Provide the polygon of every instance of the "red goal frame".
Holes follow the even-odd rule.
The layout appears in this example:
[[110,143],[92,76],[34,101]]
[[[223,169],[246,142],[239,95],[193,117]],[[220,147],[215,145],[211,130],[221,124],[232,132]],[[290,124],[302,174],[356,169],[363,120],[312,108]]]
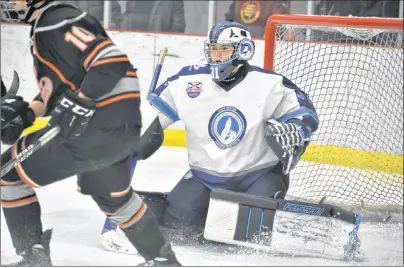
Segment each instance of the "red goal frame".
[[275,41],[276,43],[275,34],[277,25],[281,24],[288,25],[322,26],[356,28],[378,29],[393,30],[403,30],[404,26],[404,19],[382,18],[370,18],[348,17],[326,16],[291,15],[273,15],[267,19],[265,37],[264,60],[264,69],[273,71],[274,63]]

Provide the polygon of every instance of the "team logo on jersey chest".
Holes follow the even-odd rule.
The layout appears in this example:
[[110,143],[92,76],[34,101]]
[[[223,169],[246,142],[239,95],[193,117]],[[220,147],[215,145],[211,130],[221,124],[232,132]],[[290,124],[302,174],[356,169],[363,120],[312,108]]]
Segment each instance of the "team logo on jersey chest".
[[187,85],[186,91],[189,97],[191,98],[195,98],[199,96],[201,92],[202,83],[200,82],[188,82],[188,87]]
[[241,141],[245,134],[247,126],[247,122],[242,112],[236,108],[231,106],[224,106],[213,113],[209,121],[209,134],[217,146],[221,149],[227,149],[235,146]]

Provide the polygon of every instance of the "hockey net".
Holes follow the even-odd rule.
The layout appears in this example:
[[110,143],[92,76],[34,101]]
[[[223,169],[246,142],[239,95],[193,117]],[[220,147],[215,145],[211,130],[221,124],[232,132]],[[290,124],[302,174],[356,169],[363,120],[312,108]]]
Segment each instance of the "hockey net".
[[275,15],[268,19],[265,40],[264,68],[282,74],[308,93],[316,108],[320,119],[320,126],[314,136],[301,161],[291,174],[291,182],[288,194],[289,198],[318,202],[325,196],[326,203],[331,203],[349,209],[372,211],[389,211],[402,212],[403,206],[403,20],[396,19],[289,15]]

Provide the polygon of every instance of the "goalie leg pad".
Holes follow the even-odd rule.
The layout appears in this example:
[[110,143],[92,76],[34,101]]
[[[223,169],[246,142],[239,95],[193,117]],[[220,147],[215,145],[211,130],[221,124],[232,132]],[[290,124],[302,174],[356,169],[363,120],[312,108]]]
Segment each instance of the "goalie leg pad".
[[360,243],[357,238],[357,233],[361,220],[360,216],[352,212],[345,211],[337,207],[325,204],[314,204],[291,200],[280,200],[260,197],[253,195],[222,190],[213,190],[211,196],[205,228],[204,237],[209,240],[263,250],[268,250],[292,254],[303,254],[309,256],[314,256],[351,259],[357,254]]
[[[264,232],[269,234],[272,230],[273,226],[275,212],[277,208],[277,204],[276,200],[243,193],[239,193],[225,190],[218,189],[211,192],[208,215],[206,221],[204,235],[206,239],[229,244],[242,245],[249,244],[249,247],[254,247],[253,241]],[[256,247],[262,248],[262,244]]]

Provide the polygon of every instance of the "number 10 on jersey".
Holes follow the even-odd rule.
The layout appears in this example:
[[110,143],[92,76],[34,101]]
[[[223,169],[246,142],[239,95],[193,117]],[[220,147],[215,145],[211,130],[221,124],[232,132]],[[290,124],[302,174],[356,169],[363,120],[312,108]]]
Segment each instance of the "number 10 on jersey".
[[83,52],[88,48],[87,42],[88,44],[96,39],[95,35],[83,28],[82,27],[72,26],[71,31],[66,32],[64,38],[65,42],[71,43]]

